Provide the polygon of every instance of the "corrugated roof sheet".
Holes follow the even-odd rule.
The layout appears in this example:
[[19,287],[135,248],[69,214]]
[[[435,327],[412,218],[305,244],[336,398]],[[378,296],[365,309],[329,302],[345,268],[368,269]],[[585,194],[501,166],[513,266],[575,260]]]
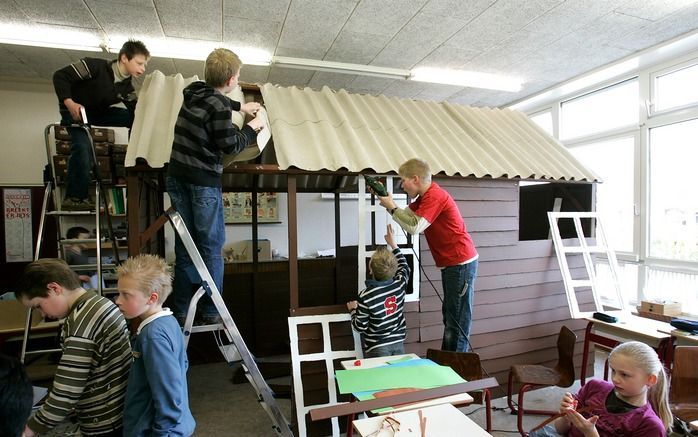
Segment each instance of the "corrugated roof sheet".
[[476,108],[436,102],[410,100],[392,97],[351,94],[343,90],[334,91],[326,87],[319,91],[307,88],[285,87],[266,84],[260,87],[269,116],[277,161],[281,169],[296,168],[309,171],[345,169],[354,173],[370,169],[378,173],[394,172],[407,159],[418,157],[429,163],[434,174],[483,177],[589,181],[598,181],[597,176],[578,161],[565,148],[522,113],[507,109]]

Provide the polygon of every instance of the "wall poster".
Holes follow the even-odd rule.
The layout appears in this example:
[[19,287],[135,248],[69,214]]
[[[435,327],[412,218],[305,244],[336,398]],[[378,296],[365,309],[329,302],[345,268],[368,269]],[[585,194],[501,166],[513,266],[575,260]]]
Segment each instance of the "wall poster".
[[24,262],[33,260],[32,235],[31,189],[3,189],[4,218],[6,262]]
[[[238,223],[252,223],[252,214],[251,197],[252,193],[236,192],[223,192],[223,205],[225,224]],[[259,223],[279,223],[277,200],[277,193],[271,192],[257,193],[257,214]]]

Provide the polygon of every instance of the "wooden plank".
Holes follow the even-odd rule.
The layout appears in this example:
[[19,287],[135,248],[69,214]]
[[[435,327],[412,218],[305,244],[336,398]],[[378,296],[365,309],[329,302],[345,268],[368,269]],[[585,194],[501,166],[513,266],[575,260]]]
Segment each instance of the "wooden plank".
[[445,189],[452,187],[466,187],[489,188],[500,188],[504,187],[515,188],[518,190],[518,181],[510,179],[496,179],[474,178],[469,178],[455,177],[447,178],[439,176],[433,177],[434,182],[435,181]]
[[519,202],[519,195],[517,187],[507,186],[499,186],[497,187],[447,187],[448,193],[457,201],[508,201]]
[[569,319],[569,316],[560,320],[552,320],[546,323],[528,326],[524,329],[516,329],[503,332],[486,332],[471,335],[471,340],[473,347],[477,350],[493,345],[506,344],[519,341],[526,338],[539,337],[558,334],[561,327],[565,325],[574,331],[579,336],[583,336],[586,322],[582,320]]
[[518,217],[519,209],[519,201],[456,201],[456,205],[467,223],[468,217],[500,217],[505,216],[514,217]]
[[518,234],[519,228],[518,217],[470,217],[464,220],[468,231],[469,232],[500,231],[516,231]]
[[491,231],[489,232],[470,232],[473,241],[476,242],[478,248],[480,247],[503,246],[510,246],[516,244],[518,241],[518,231]]

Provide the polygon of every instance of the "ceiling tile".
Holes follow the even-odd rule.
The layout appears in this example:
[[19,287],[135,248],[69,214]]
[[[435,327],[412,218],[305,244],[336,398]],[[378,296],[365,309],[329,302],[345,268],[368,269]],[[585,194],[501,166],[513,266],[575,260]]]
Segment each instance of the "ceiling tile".
[[247,83],[264,83],[269,82],[267,78],[269,74],[270,67],[266,66],[243,65],[240,75],[239,81]]
[[399,68],[410,68],[418,63],[443,43],[451,36],[464,26],[465,21],[446,17],[435,17],[420,12],[390,41],[386,47],[374,60],[371,64]]
[[129,38],[151,37],[160,38],[164,36],[157,13],[151,1],[144,5],[139,3],[124,5],[127,7],[115,7],[114,1],[96,0],[88,0],[88,5],[94,14],[98,22],[108,35],[113,36],[120,35]]
[[468,64],[470,60],[476,57],[480,53],[477,51],[471,50],[467,48],[461,48],[449,46],[441,46],[437,48],[418,63],[418,66],[451,69],[462,69]]
[[392,36],[401,30],[425,4],[427,0],[364,0],[359,3],[346,24],[345,29],[353,32]]
[[52,79],[53,75],[55,71],[68,65],[73,62],[67,51],[50,48],[31,47],[23,46],[5,46],[10,51],[22,62],[32,67],[38,74],[42,78]]
[[468,22],[476,18],[492,5],[498,0],[471,0],[467,1],[459,0],[430,0],[421,11],[433,15],[457,18]]
[[629,0],[614,10],[617,12],[635,17],[656,21],[660,20],[668,15],[678,11],[683,8],[696,4],[696,0]]
[[26,14],[12,1],[2,1],[0,4],[0,18],[3,22],[20,21],[27,20],[28,18]]
[[423,100],[440,102],[447,100],[451,96],[465,89],[461,86],[447,85],[441,84],[425,83],[424,89],[413,97],[418,100]]
[[346,87],[346,90],[353,93],[377,95],[381,94],[386,88],[392,84],[395,80],[375,77],[357,75],[355,79]]
[[286,86],[296,86],[303,87],[308,84],[312,76],[316,72],[308,70],[271,66],[267,81],[271,83]]
[[290,0],[223,0],[223,11],[226,16],[231,16],[261,21],[275,21],[280,23],[284,21],[290,4]]
[[383,94],[389,96],[412,99],[422,91],[424,90],[427,85],[426,83],[409,80],[394,80],[387,88],[383,90]]
[[21,63],[7,62],[2,62],[0,65],[0,77],[15,78],[15,77],[30,78],[41,78],[38,72],[36,72],[33,68],[29,67],[25,64]]
[[200,80],[204,80],[204,62],[202,61],[172,59],[177,72],[181,74],[184,78],[188,78],[193,76],[197,76]]
[[151,57],[147,64],[146,70],[146,74],[157,70],[161,71],[164,75],[170,75],[177,74],[178,72],[173,60],[170,58],[165,58]]
[[316,59],[322,59],[350,15],[355,6],[355,1],[337,0],[308,0],[301,2],[292,2],[279,41],[279,46],[293,50],[298,49],[320,54]]
[[248,20],[230,16],[224,17],[223,36],[225,42],[230,44],[234,47],[254,48],[268,51],[271,55],[273,53],[281,31],[281,23],[273,21]]
[[169,37],[176,37],[215,41],[222,41],[222,24],[223,18],[221,0],[197,0],[196,2],[188,0],[154,0],[156,10],[160,18],[165,35]]
[[635,51],[644,49],[675,37],[682,34],[696,30],[696,23],[698,23],[698,2],[692,5],[682,9],[668,16],[663,19],[649,24],[643,29],[630,33],[612,44],[617,47]]
[[314,89],[320,89],[324,86],[327,86],[333,90],[346,89],[357,76],[353,74],[347,74],[317,71],[313,76],[308,85],[309,86]]
[[331,61],[349,63],[366,64],[370,63],[383,48],[390,39],[388,35],[376,35],[365,33],[359,33],[343,30],[334,42],[324,59]]
[[18,7],[26,14],[29,19],[37,23],[52,24],[84,28],[96,29],[98,26],[88,8],[82,0],[23,0],[17,3]]

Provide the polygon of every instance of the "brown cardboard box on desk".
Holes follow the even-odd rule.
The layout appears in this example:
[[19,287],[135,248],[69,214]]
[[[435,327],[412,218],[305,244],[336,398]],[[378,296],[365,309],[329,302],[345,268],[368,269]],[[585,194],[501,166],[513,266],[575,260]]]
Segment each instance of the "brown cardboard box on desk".
[[648,318],[667,322],[670,321],[673,316],[681,315],[682,311],[681,303],[677,302],[663,301],[645,301],[643,300],[638,308],[639,315]]
[[[245,240],[234,243],[224,249],[225,257],[225,262],[251,262],[253,259],[253,240]],[[270,261],[272,258],[272,253],[270,240],[264,239],[260,239],[258,242],[258,261]]]

